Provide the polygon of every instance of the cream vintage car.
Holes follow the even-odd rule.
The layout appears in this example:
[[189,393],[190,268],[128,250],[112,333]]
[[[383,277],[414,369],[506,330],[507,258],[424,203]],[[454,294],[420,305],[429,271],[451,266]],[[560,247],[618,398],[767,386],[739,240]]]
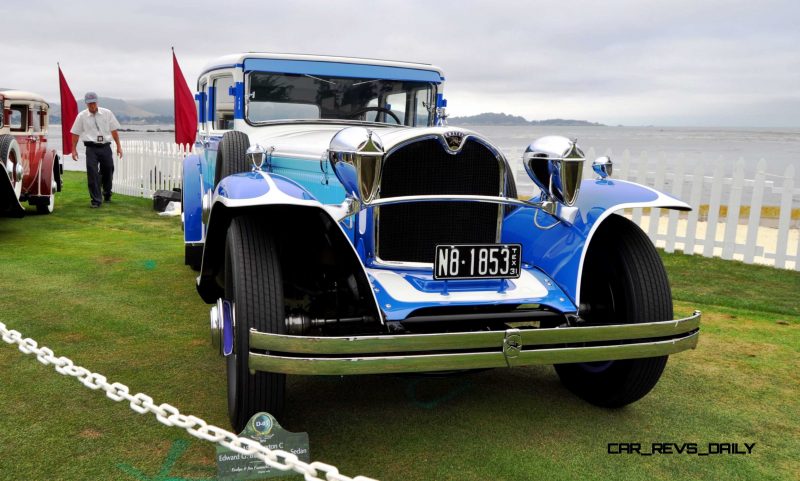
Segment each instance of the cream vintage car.
[[0,216],[21,217],[26,213],[22,201],[34,206],[39,213],[46,214],[52,213],[55,205],[55,193],[61,190],[61,176],[63,168],[56,150],[48,145],[47,136],[49,124],[48,116],[49,104],[39,94],[18,90],[1,90],[0,95],[0,104],[2,111],[0,118],[0,162],[3,168],[0,174]]

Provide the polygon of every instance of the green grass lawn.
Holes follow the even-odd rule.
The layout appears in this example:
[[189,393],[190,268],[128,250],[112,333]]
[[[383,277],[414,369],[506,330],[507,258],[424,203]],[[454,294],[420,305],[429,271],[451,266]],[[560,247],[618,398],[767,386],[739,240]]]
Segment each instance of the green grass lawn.
[[[616,480],[779,480],[800,479],[800,308],[800,273],[715,259],[662,254],[673,286],[677,314],[686,315],[696,308],[704,311],[703,329],[698,349],[672,357],[657,388],[642,400],[621,410],[598,409],[578,400],[561,386],[551,366],[486,371],[443,377],[408,376],[294,377],[288,383],[288,414],[280,422],[291,430],[309,432],[312,459],[334,464],[350,477],[360,474],[384,480]],[[40,216],[31,210],[25,219],[0,219],[0,321],[87,368],[176,407],[227,429],[224,362],[209,345],[208,308],[194,291],[194,272],[184,265],[180,220],[156,216],[150,200],[119,196],[99,210],[90,209],[84,174],[68,173],[54,215]],[[0,342],[0,480],[195,480],[215,478],[214,445],[158,423],[152,415],[142,416],[44,365]],[[607,455],[608,442],[673,443],[755,443],[752,455],[655,455]]]

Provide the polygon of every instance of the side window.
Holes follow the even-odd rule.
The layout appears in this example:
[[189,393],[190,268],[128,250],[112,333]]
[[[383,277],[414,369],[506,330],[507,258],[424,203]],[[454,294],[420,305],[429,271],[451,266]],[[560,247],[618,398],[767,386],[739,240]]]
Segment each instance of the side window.
[[33,109],[32,122],[32,126],[33,132],[37,133],[41,133],[45,128],[44,121],[44,117],[43,113],[46,112],[42,106],[35,106]]
[[[379,110],[367,110],[364,115],[364,120],[371,122],[377,122],[378,118]],[[379,102],[378,98],[373,98],[368,102],[367,107],[378,107]]]
[[430,104],[429,95],[430,90],[424,89],[426,90],[417,90],[415,93],[415,101],[414,122],[413,126],[427,126],[429,123],[430,113],[427,108]]
[[[406,102],[407,96],[406,92],[400,92],[398,93],[391,94],[386,97],[386,107],[392,111],[397,116],[400,121],[400,125],[405,124],[406,108]],[[396,121],[389,115],[384,113],[384,122],[392,124]]]
[[27,131],[28,111],[28,106],[12,105],[10,109],[11,110],[9,122],[9,127],[12,132],[23,132]]
[[229,90],[233,85],[233,76],[216,77],[213,81],[215,91],[214,120],[214,130],[228,130],[233,128],[234,110],[234,97],[230,95]]

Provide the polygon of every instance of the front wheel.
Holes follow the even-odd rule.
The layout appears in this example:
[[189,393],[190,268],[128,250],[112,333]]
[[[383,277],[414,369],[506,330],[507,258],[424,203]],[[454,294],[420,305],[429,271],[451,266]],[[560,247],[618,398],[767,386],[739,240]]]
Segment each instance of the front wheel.
[[[673,319],[671,291],[663,264],[653,244],[639,227],[624,217],[613,215],[600,225],[589,247],[581,280],[582,317],[589,324],[654,322]],[[621,407],[639,400],[651,391],[658,381],[667,362],[668,356],[649,358],[555,365],[555,369],[565,387],[591,404],[611,408]]]
[[22,161],[21,150],[14,136],[8,134],[0,135],[0,167],[5,169],[13,188],[15,198],[19,199],[21,195],[23,179],[21,173],[22,169],[18,167]]
[[258,372],[251,374],[249,367],[249,332],[251,328],[268,333],[286,334],[285,326],[282,275],[276,243],[271,235],[252,217],[238,217],[233,219],[226,238],[225,297],[232,302],[234,313],[234,352],[227,357],[228,401],[229,418],[234,429],[239,433],[256,411],[266,411],[276,417],[280,415],[284,407],[285,387],[285,374]]

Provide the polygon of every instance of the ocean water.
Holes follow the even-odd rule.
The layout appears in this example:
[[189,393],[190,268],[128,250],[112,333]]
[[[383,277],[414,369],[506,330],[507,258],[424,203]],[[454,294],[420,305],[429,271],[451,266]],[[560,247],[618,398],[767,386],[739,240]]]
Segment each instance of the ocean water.
[[744,160],[746,178],[751,178],[760,159],[766,160],[766,173],[772,177],[782,177],[790,164],[794,166],[796,175],[800,174],[800,128],[777,129],[773,128],[688,128],[666,127],[575,127],[539,126],[469,126],[468,128],[482,134],[497,144],[506,153],[510,160],[515,160],[530,142],[539,137],[547,135],[560,135],[576,139],[585,152],[593,148],[598,156],[610,152],[612,158],[622,155],[625,150],[629,151],[632,157],[660,158],[662,154],[667,160],[685,158],[692,159],[700,166],[712,164],[721,157],[724,162],[726,175],[732,175],[734,164],[740,159]]
[[[717,162],[721,160],[723,177],[731,177],[738,162],[743,161],[744,179],[754,179],[759,162],[764,159],[766,181],[776,187],[783,186],[788,166],[793,166],[795,192],[800,186],[800,128],[688,128],[666,127],[597,127],[583,126],[569,127],[547,126],[470,126],[469,128],[490,139],[503,150],[512,166],[518,173],[521,168],[521,155],[532,140],[545,135],[560,135],[576,139],[588,157],[591,148],[596,156],[607,155],[618,160],[627,152],[631,161],[638,168],[646,161],[646,171],[654,172],[661,161],[665,162],[665,172],[671,173],[678,163],[684,164],[684,174],[700,174],[712,177]],[[781,205],[781,195],[766,187],[763,196],[764,205]],[[537,191],[525,174],[517,173],[520,194]],[[711,181],[707,181],[702,190],[700,204],[707,204],[710,200]],[[749,205],[753,184],[746,184],[743,189],[742,205]],[[730,194],[730,184],[723,184],[721,191],[722,204],[726,204]],[[682,186],[682,198],[687,201],[691,187],[688,180]],[[668,176],[663,187],[664,192],[673,193],[674,187]],[[800,208],[800,195],[793,195],[792,208]]]

